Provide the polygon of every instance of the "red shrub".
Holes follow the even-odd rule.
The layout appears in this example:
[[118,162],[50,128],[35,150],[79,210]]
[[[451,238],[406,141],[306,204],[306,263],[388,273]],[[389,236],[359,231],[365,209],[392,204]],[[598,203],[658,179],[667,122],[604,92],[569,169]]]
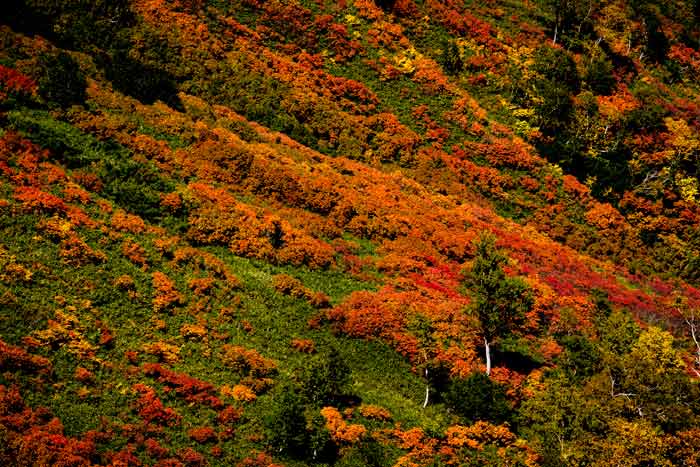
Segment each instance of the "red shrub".
[[8,93],[23,95],[32,95],[36,93],[37,89],[37,85],[35,81],[14,69],[1,65],[0,64],[0,100],[3,100]]
[[89,467],[93,465],[92,459],[96,454],[94,441],[90,438],[82,440],[65,436],[63,432],[63,427],[59,420],[51,417],[47,410],[41,408],[34,410],[26,406],[16,387],[9,389],[0,384],[0,427],[3,427],[2,438],[2,455],[11,460],[13,465],[71,467]]
[[169,370],[158,364],[149,363],[143,365],[143,372],[147,375],[155,378],[166,386],[166,390],[174,390],[177,395],[189,402],[204,404],[216,409],[221,408],[225,405],[222,402],[216,395],[215,387],[211,384],[197,379],[183,373],[179,373]]
[[148,386],[141,384],[137,384],[132,388],[142,396],[137,400],[136,405],[139,415],[148,423],[153,423],[164,426],[173,426],[179,424],[180,420],[180,416],[171,408],[166,408],[153,389]]

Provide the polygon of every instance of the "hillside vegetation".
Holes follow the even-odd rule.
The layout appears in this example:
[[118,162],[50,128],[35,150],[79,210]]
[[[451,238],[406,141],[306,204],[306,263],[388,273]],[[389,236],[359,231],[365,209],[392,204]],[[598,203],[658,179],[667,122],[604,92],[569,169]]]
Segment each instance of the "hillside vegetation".
[[700,2],[637,0],[270,0],[6,0],[0,3],[0,464],[10,466],[235,467],[648,466],[699,466],[700,454]]

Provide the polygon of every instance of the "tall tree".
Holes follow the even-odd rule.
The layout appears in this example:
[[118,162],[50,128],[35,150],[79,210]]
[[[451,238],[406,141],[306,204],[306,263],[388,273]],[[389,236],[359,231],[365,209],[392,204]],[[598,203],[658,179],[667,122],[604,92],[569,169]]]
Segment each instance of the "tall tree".
[[302,376],[302,389],[304,394],[309,401],[314,404],[323,406],[337,402],[337,398],[343,396],[351,381],[351,371],[347,364],[336,348],[331,348],[328,355],[315,357],[310,364],[305,370]]
[[474,310],[479,321],[484,341],[486,361],[486,373],[490,376],[491,366],[491,360],[490,347],[493,340],[509,333],[519,326],[524,319],[526,311],[532,307],[533,299],[529,288],[522,279],[507,277],[502,267],[507,261],[507,257],[495,246],[495,237],[488,235],[484,235],[476,243],[476,256],[466,277],[465,284],[472,289],[475,296],[474,305]]
[[446,72],[452,75],[459,74],[462,70],[464,65],[460,53],[459,47],[455,41],[448,41],[443,46],[441,60],[443,66]]

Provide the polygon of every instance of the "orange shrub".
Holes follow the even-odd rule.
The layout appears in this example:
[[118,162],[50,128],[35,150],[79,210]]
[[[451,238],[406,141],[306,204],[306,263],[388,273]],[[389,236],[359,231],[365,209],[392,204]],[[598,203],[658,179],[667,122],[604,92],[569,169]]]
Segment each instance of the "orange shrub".
[[334,251],[328,244],[292,227],[289,223],[276,216],[264,213],[240,202],[227,191],[202,184],[190,184],[188,193],[194,204],[200,206],[193,210],[189,218],[188,238],[195,243],[228,245],[235,254],[269,261],[299,265],[303,264],[313,268],[321,268],[329,266],[333,260]]
[[222,387],[221,393],[227,396],[231,397],[237,401],[244,402],[251,402],[256,400],[257,398],[256,394],[246,385],[239,384],[230,388],[227,386]]
[[204,278],[193,278],[188,281],[187,286],[197,295],[208,295],[213,288],[215,283],[213,279],[209,277]]
[[23,186],[15,187],[14,194],[14,198],[18,201],[20,201],[25,209],[32,212],[52,213],[65,211],[66,205],[62,199],[52,194],[43,191],[35,187]]
[[121,251],[123,255],[133,263],[143,267],[146,266],[147,262],[146,251],[141,245],[136,242],[132,240],[127,239],[122,243],[121,247]]
[[162,459],[168,456],[170,452],[167,448],[162,447],[160,443],[156,440],[152,438],[147,438],[144,442],[144,446],[148,455],[153,458],[158,459]]
[[74,375],[75,379],[79,381],[84,383],[88,383],[92,382],[94,378],[94,374],[85,368],[83,367],[79,367],[75,369]]
[[608,203],[598,203],[596,202],[590,210],[586,212],[585,217],[588,223],[602,230],[610,229],[614,228],[621,227],[625,224],[625,220],[618,210],[616,209]]
[[118,210],[112,215],[111,224],[114,229],[118,231],[136,234],[142,233],[146,231],[146,226],[144,221],[137,215],[128,214],[122,210]]
[[125,274],[118,277],[113,281],[113,285],[117,288],[121,290],[135,290],[135,283],[132,277],[129,274]]
[[227,406],[219,412],[216,418],[217,422],[223,425],[230,425],[240,420],[243,413],[243,409],[231,406]]
[[170,308],[183,302],[180,294],[176,289],[173,281],[168,278],[165,274],[159,271],[152,273],[154,293],[153,304],[154,311],[159,312]]
[[381,407],[373,405],[362,405],[359,410],[360,410],[360,414],[366,418],[378,420],[385,421],[391,420],[391,415],[389,411]]
[[32,271],[16,261],[16,255],[9,255],[4,248],[0,244],[0,281],[13,282],[23,282],[27,283],[32,281],[33,274]]
[[300,280],[286,274],[279,274],[272,277],[272,284],[275,290],[285,295],[289,295],[296,298],[306,298],[310,292],[303,284]]
[[354,444],[360,441],[367,431],[363,425],[355,424],[348,424],[337,409],[333,407],[326,407],[321,410],[321,414],[324,418],[326,422],[326,427],[329,431],[332,440],[337,443],[343,443]]
[[65,199],[70,202],[77,202],[81,204],[87,204],[90,200],[90,194],[76,184],[71,183],[62,190]]
[[468,427],[457,425],[449,427],[446,432],[447,439],[447,443],[452,446],[459,447],[466,446],[472,448],[477,448],[484,444],[495,444],[501,446],[506,446],[516,441],[517,437],[504,425],[500,425],[496,426],[484,421],[479,421]]
[[159,341],[157,342],[143,345],[142,350],[146,353],[156,356],[158,360],[167,363],[175,363],[180,361],[180,347],[163,341]]
[[41,220],[37,226],[38,229],[46,233],[48,237],[54,240],[62,239],[73,233],[73,225],[67,220],[57,215],[55,215],[48,219]]
[[197,324],[184,324],[180,329],[180,335],[187,339],[196,340],[201,340],[207,336],[207,330],[204,326]]
[[172,213],[176,213],[182,208],[183,204],[182,197],[177,192],[170,193],[161,195],[161,206],[162,206]]
[[295,278],[286,274],[279,274],[274,276],[272,281],[274,289],[283,294],[298,298],[304,298],[313,306],[317,308],[323,308],[328,306],[330,301],[329,297],[324,293],[320,292],[316,292],[304,286],[302,282]]
[[313,340],[307,339],[291,339],[291,347],[300,352],[310,354],[315,352],[315,345]]
[[237,464],[236,467],[284,467],[283,465],[274,463],[272,457],[267,454],[263,453],[258,453],[254,452]]
[[276,372],[276,363],[272,360],[261,356],[256,350],[234,345],[226,345],[222,346],[222,351],[220,357],[225,364],[237,371],[243,374],[258,378],[269,376]]
[[107,260],[106,256],[103,252],[94,250],[86,243],[76,235],[71,235],[61,242],[59,254],[63,261],[74,266],[79,266],[91,263],[101,263]]

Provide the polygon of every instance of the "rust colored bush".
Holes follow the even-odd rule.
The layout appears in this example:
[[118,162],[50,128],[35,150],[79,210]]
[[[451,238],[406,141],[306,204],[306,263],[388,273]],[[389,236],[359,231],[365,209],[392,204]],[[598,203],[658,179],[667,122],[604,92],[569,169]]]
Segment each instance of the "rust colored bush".
[[144,442],[144,446],[148,455],[156,459],[163,459],[167,457],[170,453],[169,449],[164,447],[156,440],[152,438],[147,438]]
[[151,387],[141,384],[135,384],[132,389],[140,396],[136,403],[136,408],[140,417],[148,423],[153,423],[164,426],[174,426],[180,423],[180,417],[174,409],[165,406]]
[[373,405],[362,405],[359,410],[362,416],[366,418],[378,420],[385,421],[391,420],[391,415],[389,411],[381,407]]
[[235,423],[239,421],[243,413],[243,409],[231,406],[227,406],[219,412],[217,416],[217,422],[223,425],[230,425]]
[[0,370],[11,371],[19,370],[34,373],[40,373],[47,374],[52,371],[52,365],[49,359],[41,356],[31,354],[19,347],[8,344],[0,338]]
[[118,209],[113,215],[111,221],[112,226],[116,231],[127,232],[134,234],[139,234],[145,232],[146,228],[145,222],[139,216],[130,214]]
[[266,358],[259,354],[256,350],[234,345],[223,345],[220,357],[223,362],[228,366],[242,374],[256,378],[266,377],[275,374],[276,370],[276,364],[273,360]]
[[311,354],[315,352],[315,345],[313,340],[307,339],[295,339],[297,338],[291,340],[291,347],[300,352],[304,353]]
[[185,465],[187,467],[204,467],[207,465],[206,458],[202,454],[191,448],[187,448],[180,450],[177,454],[180,459]]
[[145,249],[140,245],[136,242],[131,240],[127,240],[122,243],[121,250],[122,254],[131,262],[140,266],[145,266],[148,262]]
[[199,427],[188,430],[187,435],[192,439],[198,443],[203,444],[217,440],[217,436],[216,432],[213,428],[209,427]]
[[74,375],[75,379],[83,383],[92,383],[94,379],[94,374],[85,368],[83,367],[79,367],[75,369]]
[[59,254],[63,261],[70,265],[77,266],[93,263],[93,264],[105,262],[107,258],[103,252],[92,249],[90,246],[76,235],[71,235],[60,243],[60,247]]
[[29,186],[21,186],[15,188],[14,197],[17,201],[21,202],[25,210],[33,212],[46,213],[51,213],[64,212],[66,208],[65,202],[60,198],[52,194],[43,191],[37,188]]
[[0,424],[3,441],[0,447],[0,461],[5,465],[79,467],[91,467],[94,463],[90,460],[96,455],[96,447],[94,441],[89,438],[81,439],[65,436],[62,425],[58,419],[53,417],[48,410],[41,408],[34,410],[26,406],[17,387],[9,388],[0,384]]
[[208,277],[204,278],[193,278],[188,281],[187,285],[196,295],[205,296],[209,294],[213,289],[215,284],[214,279]]

